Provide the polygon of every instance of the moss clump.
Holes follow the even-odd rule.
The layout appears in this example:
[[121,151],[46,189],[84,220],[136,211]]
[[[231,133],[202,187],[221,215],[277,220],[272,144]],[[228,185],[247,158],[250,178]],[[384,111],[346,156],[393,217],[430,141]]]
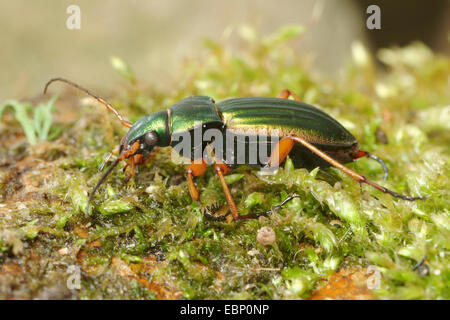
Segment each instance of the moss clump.
[[[377,74],[373,58],[357,43],[354,49],[354,61],[338,81],[314,77],[302,56],[290,49],[289,40],[303,31],[299,26],[290,26],[263,38],[248,26],[238,31],[239,50],[231,49],[226,39],[220,42],[208,40],[200,58],[189,59],[168,91],[149,89],[136,80],[130,68],[117,58],[112,59],[115,67],[128,83],[122,95],[115,96],[113,102],[121,112],[134,121],[144,114],[164,108],[189,95],[208,95],[217,100],[241,96],[275,96],[284,88],[294,91],[303,101],[317,105],[340,121],[357,137],[363,150],[374,152],[386,161],[390,174],[388,181],[383,182],[383,171],[372,161],[363,158],[349,166],[393,190],[430,197],[428,201],[406,202],[358,184],[334,169],[309,171],[293,168],[290,159],[274,176],[263,176],[244,167],[226,177],[241,213],[271,209],[292,193],[300,196],[267,218],[229,224],[206,220],[202,213],[204,206],[221,208],[226,201],[212,169],[196,180],[203,196],[201,207],[191,201],[184,176],[185,167],[171,163],[169,150],[163,150],[127,184],[122,181],[125,176],[118,168],[94,198],[90,215],[86,216],[87,193],[99,179],[98,167],[107,153],[119,142],[125,131],[103,107],[91,108],[92,101],[84,99],[80,110],[79,102],[69,94],[60,98],[56,106],[66,100],[69,117],[60,114],[55,120],[66,127],[56,140],[32,145],[27,143],[20,126],[12,117],[5,115],[0,123],[0,298],[62,297],[67,298],[187,299],[273,299],[308,298],[332,275],[334,282],[340,270],[357,270],[368,279],[372,274],[364,270],[376,270],[380,281],[363,296],[373,298],[450,299],[450,238],[449,93],[450,58],[432,53],[424,44],[414,43],[406,47],[380,50],[378,58],[387,68],[383,75]],[[69,265],[82,268],[80,289],[69,290],[66,285]],[[263,227],[270,227],[275,233],[275,242],[267,247],[257,242],[257,232]],[[424,266],[413,268],[425,257]]]

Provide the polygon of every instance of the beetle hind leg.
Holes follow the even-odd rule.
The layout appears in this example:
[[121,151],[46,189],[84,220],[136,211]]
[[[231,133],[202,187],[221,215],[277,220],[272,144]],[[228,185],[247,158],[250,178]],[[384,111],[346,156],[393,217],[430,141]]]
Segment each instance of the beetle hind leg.
[[354,160],[363,157],[367,157],[378,162],[381,165],[384,172],[384,177],[382,178],[386,181],[388,178],[388,169],[385,163],[382,159],[377,156],[366,151],[359,150],[353,157]]
[[283,91],[282,90],[278,96],[277,96],[278,98],[287,99],[291,96],[297,101],[301,101],[301,100],[296,94],[289,90],[285,89]]
[[[272,152],[267,164],[268,167],[278,167],[286,158],[291,151],[295,143],[295,141],[288,137],[287,137],[280,140]],[[295,198],[299,196],[289,196],[280,204],[276,206],[270,210],[264,212],[247,214],[248,215],[237,216],[236,220],[252,219],[256,219],[262,216],[266,216],[273,212],[277,211],[288,202]],[[287,89],[286,91],[290,93]]]
[[351,169],[346,167],[342,164],[331,157],[324,152],[320,150],[316,147],[302,138],[297,136],[288,137],[299,143],[308,149],[312,152],[326,161],[336,168],[340,170],[351,177],[351,178],[360,183],[365,183],[382,192],[389,194],[394,197],[409,201],[422,200],[429,199],[426,197],[420,196],[412,197],[414,196],[403,195],[395,192],[377,184],[369,180],[365,177],[357,172]]
[[388,178],[388,169],[386,165],[382,159],[375,155],[368,152],[366,152],[368,158],[369,158],[378,162],[382,167],[384,172],[384,177],[382,178],[386,181]]

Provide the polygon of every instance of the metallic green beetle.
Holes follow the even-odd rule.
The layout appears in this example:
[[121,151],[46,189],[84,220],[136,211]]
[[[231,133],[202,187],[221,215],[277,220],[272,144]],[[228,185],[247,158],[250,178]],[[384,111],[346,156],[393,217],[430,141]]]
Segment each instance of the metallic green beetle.
[[[204,173],[209,161],[205,156],[205,148],[213,143],[230,152],[214,153],[214,167],[224,191],[231,215],[227,215],[229,221],[256,217],[267,215],[270,211],[255,214],[239,215],[234,201],[223,176],[240,164],[236,159],[236,150],[243,150],[245,160],[255,153],[260,154],[261,148],[269,150],[270,154],[269,158],[256,157],[256,162],[247,164],[262,168],[275,168],[285,160],[288,154],[293,161],[294,167],[312,169],[316,167],[323,168],[333,166],[342,171],[358,182],[367,184],[383,192],[404,200],[412,201],[427,198],[422,196],[414,197],[399,194],[368,180],[362,175],[342,165],[364,156],[374,159],[382,165],[387,178],[387,170],[382,160],[374,155],[360,149],[356,138],[337,121],[327,114],[315,107],[299,101],[298,97],[286,89],[276,98],[254,97],[230,99],[217,103],[210,97],[200,96],[186,98],[167,109],[144,116],[133,124],[125,120],[108,102],[87,90],[68,80],[61,78],[53,78],[46,84],[44,94],[49,84],[55,81],[62,81],[83,91],[98,100],[114,113],[124,126],[130,128],[128,132],[122,139],[119,146],[106,158],[101,170],[114,154],[119,155],[96,185],[90,195],[89,203],[92,199],[95,192],[118,163],[123,160],[127,161],[125,168],[130,167],[131,171],[126,180],[134,175],[136,165],[142,165],[149,161],[158,147],[176,147],[180,141],[173,138],[182,135],[190,137],[192,142],[188,156],[191,162],[186,172],[190,194],[193,200],[199,201],[200,195],[192,179]],[[214,129],[221,135],[232,136],[231,140],[224,139],[220,142],[213,140],[196,140],[192,137],[196,129],[206,130]],[[206,215],[224,221],[225,216],[218,216],[208,211]],[[289,197],[280,206],[293,198]],[[258,141],[257,145],[252,145],[252,141]],[[277,137],[275,142],[268,138]],[[288,99],[291,95],[295,100]]]

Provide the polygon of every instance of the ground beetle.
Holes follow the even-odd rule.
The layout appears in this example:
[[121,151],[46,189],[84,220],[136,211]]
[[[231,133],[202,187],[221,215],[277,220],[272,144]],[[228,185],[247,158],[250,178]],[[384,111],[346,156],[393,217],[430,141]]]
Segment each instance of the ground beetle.
[[[356,138],[337,121],[327,114],[315,107],[302,102],[296,95],[285,89],[277,98],[255,97],[229,99],[216,104],[212,98],[204,96],[196,96],[187,98],[166,109],[142,117],[134,124],[124,119],[107,101],[84,88],[68,80],[61,78],[53,78],[45,86],[44,93],[52,82],[61,81],[78,89],[93,97],[112,111],[122,124],[130,129],[120,143],[105,160],[101,168],[109,161],[114,154],[119,155],[101,178],[89,196],[89,204],[95,192],[121,160],[127,160],[125,168],[130,167],[130,172],[126,180],[134,175],[136,165],[142,165],[148,162],[158,147],[174,146],[172,139],[175,133],[192,132],[199,123],[202,128],[215,128],[225,135],[231,133],[237,136],[247,136],[249,132],[255,135],[263,134],[269,136],[275,133],[279,139],[275,146],[267,143],[272,152],[267,161],[254,164],[258,167],[275,167],[282,163],[289,154],[296,169],[301,167],[309,169],[333,166],[342,171],[358,182],[367,184],[383,192],[404,200],[412,201],[427,198],[422,196],[414,197],[399,194],[368,180],[362,175],[342,165],[365,156],[372,158],[382,165],[387,178],[387,168],[381,159],[365,151],[360,150]],[[218,216],[208,211],[205,213],[210,217],[220,220],[235,220],[260,217],[272,211],[245,215],[240,215],[223,176],[236,167],[234,159],[214,158],[214,167],[224,191],[231,215]],[[194,201],[199,201],[200,195],[192,179],[205,173],[207,165],[205,159],[196,159],[193,151],[186,173],[190,195]],[[250,144],[248,140],[236,139],[234,143],[242,142],[246,153],[249,153]],[[204,140],[198,145],[193,145],[192,150],[206,147]],[[292,196],[284,200],[281,206],[294,197]],[[236,148],[236,144],[225,148]],[[288,99],[291,95],[295,100]]]

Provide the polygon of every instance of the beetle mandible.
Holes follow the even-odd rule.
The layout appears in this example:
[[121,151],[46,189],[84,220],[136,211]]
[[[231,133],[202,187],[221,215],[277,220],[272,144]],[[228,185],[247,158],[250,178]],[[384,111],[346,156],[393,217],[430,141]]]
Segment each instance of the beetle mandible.
[[[119,154],[91,192],[86,210],[89,212],[89,205],[96,191],[120,161],[127,160],[125,168],[130,167],[130,174],[126,177],[126,181],[134,175],[136,166],[145,164],[151,159],[158,147],[174,146],[173,135],[178,132],[192,132],[200,121],[201,127],[218,129],[223,134],[245,135],[249,131],[256,135],[275,131],[279,139],[272,149],[268,161],[255,163],[257,167],[276,167],[284,161],[288,155],[292,158],[295,168],[303,167],[310,170],[317,167],[324,168],[332,166],[340,170],[358,182],[367,184],[394,197],[410,201],[428,199],[422,196],[410,196],[397,193],[369,180],[357,172],[343,165],[365,156],[377,161],[382,165],[387,179],[387,167],[381,159],[366,151],[360,150],[358,140],[336,120],[318,108],[300,101],[296,95],[288,90],[283,90],[277,98],[259,97],[236,98],[225,100],[216,104],[212,98],[204,96],[195,96],[184,99],[167,109],[144,116],[133,124],[122,117],[112,105],[102,98],[73,82],[63,78],[53,78],[46,83],[44,94],[51,83],[57,81],[63,82],[88,94],[107,107],[129,131],[121,140],[120,145],[108,155],[100,169],[111,159],[114,154]],[[236,205],[226,183],[224,176],[237,166],[232,160],[224,157],[215,159],[215,171],[221,183],[229,207],[228,216],[234,220],[253,218],[269,214],[272,210],[265,212],[243,215],[239,215]],[[208,166],[204,158],[196,159],[193,151],[186,173],[189,192],[193,200],[199,202],[200,194],[194,183],[194,178],[203,174]],[[226,216],[219,216],[207,210],[205,214],[217,220],[225,220]],[[193,145],[191,149],[206,147],[207,143],[202,140],[201,145]],[[243,139],[244,149],[248,154],[249,142]],[[278,207],[295,197],[290,195]],[[288,99],[291,95],[294,100]]]

